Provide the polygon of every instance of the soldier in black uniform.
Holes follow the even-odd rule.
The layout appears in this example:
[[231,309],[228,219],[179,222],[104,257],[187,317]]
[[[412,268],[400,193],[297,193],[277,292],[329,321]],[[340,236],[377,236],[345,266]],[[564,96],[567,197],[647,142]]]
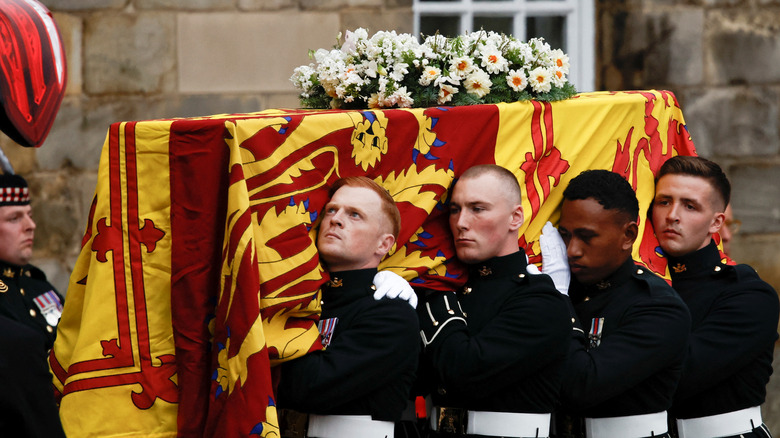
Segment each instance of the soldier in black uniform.
[[457,292],[421,291],[426,300],[418,308],[426,357],[432,364],[437,378],[432,393],[434,407],[431,419],[437,436],[461,436],[548,437],[551,413],[558,402],[562,366],[571,330],[571,322],[566,302],[547,275],[541,275],[518,246],[518,230],[523,222],[520,190],[515,176],[506,169],[493,165],[482,165],[468,169],[455,184],[450,201],[450,224],[458,258],[469,265],[469,279],[464,288]]
[[703,158],[678,156],[666,161],[659,171],[651,216],[656,235],[668,261],[673,286],[689,307],[692,317],[692,329],[686,366],[676,394],[671,414],[675,417],[679,436],[704,438],[721,437],[770,437],[770,433],[762,423],[760,406],[765,400],[766,386],[771,374],[774,343],[778,339],[777,330],[779,307],[777,294],[772,287],[760,279],[756,272],[748,265],[728,265],[723,262],[712,237],[725,222],[724,210],[730,199],[730,184],[719,165]]
[[[400,225],[400,215],[391,196],[379,185],[366,177],[349,177],[338,180],[330,189],[331,198],[324,210],[317,241],[318,251],[330,274],[330,280],[323,288],[320,328],[324,349],[283,364],[278,389],[278,407],[309,413],[308,436],[326,438],[381,438],[394,436],[394,421],[399,421],[408,401],[417,366],[420,345],[419,326],[414,308],[402,299],[374,299],[377,265],[394,244]],[[292,436],[291,426],[282,420],[282,436]]]
[[45,273],[29,264],[32,254],[35,225],[31,213],[29,190],[26,182],[21,176],[3,173],[0,177],[0,314],[30,327],[41,334],[46,340],[45,345],[47,350],[51,349],[55,338],[57,325],[62,312],[62,297],[46,279]]
[[[563,411],[575,419],[575,428],[584,426],[584,436],[591,438],[619,438],[668,437],[667,411],[671,406],[673,394],[682,371],[690,322],[689,312],[677,293],[661,278],[634,263],[631,256],[633,246],[638,234],[638,203],[631,185],[620,175],[604,170],[590,170],[574,178],[564,192],[559,228],[573,278],[569,293],[581,330],[576,331],[565,367],[562,393]],[[582,431],[558,430],[558,437],[570,433],[582,436]],[[543,265],[548,257],[543,251]]]
[[56,328],[62,308],[62,299],[40,270],[28,264],[31,257],[35,226],[31,213],[29,190],[23,177],[11,174],[1,174],[0,179],[0,382],[0,434],[23,437],[51,437],[64,436],[54,401],[52,379],[48,369],[47,356],[55,338]]

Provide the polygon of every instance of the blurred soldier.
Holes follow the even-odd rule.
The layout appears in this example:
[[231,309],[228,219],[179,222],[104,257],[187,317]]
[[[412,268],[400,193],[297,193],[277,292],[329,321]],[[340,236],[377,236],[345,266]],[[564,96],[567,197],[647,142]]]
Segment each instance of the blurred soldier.
[[21,176],[3,173],[0,177],[0,314],[8,318],[28,326],[44,337],[46,351],[50,350],[55,338],[57,325],[62,312],[62,298],[52,285],[47,281],[44,273],[28,263],[32,257],[34,233],[36,225],[31,216],[30,196],[26,181]]
[[[573,339],[565,368],[562,392],[563,411],[577,418],[584,418],[585,436],[589,438],[623,438],[668,437],[667,414],[683,366],[690,323],[689,313],[679,296],[664,280],[634,263],[631,256],[633,246],[638,234],[638,203],[631,185],[620,175],[604,170],[590,170],[572,179],[565,191],[558,230],[565,246],[569,265],[573,278],[569,292],[581,328]],[[554,228],[544,230],[543,240],[555,238]],[[543,248],[543,264],[547,264],[549,258]],[[576,420],[575,427],[582,427],[582,420]],[[558,431],[562,437],[571,431]]]
[[62,309],[62,299],[40,270],[28,264],[32,255],[35,224],[31,217],[30,196],[26,181],[21,176],[3,173],[0,177],[0,388],[0,430],[3,436],[36,437],[63,437],[64,433],[60,423],[55,402],[51,376],[48,369],[47,356],[55,338],[56,328]]
[[746,437],[770,437],[769,432],[762,423],[760,405],[765,401],[766,385],[772,372],[773,347],[776,340],[779,309],[778,298],[773,288],[762,280],[749,265],[725,265],[711,236],[723,226],[725,219],[724,210],[730,199],[730,183],[718,164],[702,158],[677,156],[666,161],[659,171],[651,216],[656,235],[668,261],[673,286],[689,307],[692,317],[692,330],[685,369],[676,393],[672,413],[677,420],[678,433],[681,438]]
[[515,176],[506,169],[493,165],[480,165],[468,169],[459,179],[452,190],[449,221],[458,258],[469,266],[469,279],[464,288],[457,292],[422,291],[426,302],[418,307],[426,358],[431,362],[438,380],[432,391],[434,407],[431,419],[436,437],[460,436],[549,437],[551,413],[558,402],[562,366],[571,329],[571,322],[566,302],[547,275],[540,274],[534,265],[529,265],[524,251],[518,247],[518,231],[524,220],[521,202],[521,191]]
[[[317,241],[318,252],[330,273],[330,280],[322,289],[321,333],[324,349],[312,352],[282,365],[278,394],[278,406],[310,414],[308,420],[308,436],[326,438],[381,438],[394,436],[394,421],[399,421],[408,401],[417,366],[419,350],[419,326],[414,308],[402,299],[374,299],[378,277],[377,266],[394,244],[400,228],[400,215],[392,198],[382,187],[366,177],[348,177],[337,180],[330,190],[331,199],[324,208]],[[282,419],[282,436],[299,436],[287,419]],[[301,431],[305,425],[296,427]]]

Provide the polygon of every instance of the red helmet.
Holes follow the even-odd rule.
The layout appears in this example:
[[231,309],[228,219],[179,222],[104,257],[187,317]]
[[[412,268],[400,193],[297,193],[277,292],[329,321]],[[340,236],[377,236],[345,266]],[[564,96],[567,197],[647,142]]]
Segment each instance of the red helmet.
[[0,103],[0,129],[16,142],[27,147],[37,147],[42,144],[50,130],[62,100],[66,83],[66,69],[65,54],[59,32],[47,8],[35,0],[0,0]]

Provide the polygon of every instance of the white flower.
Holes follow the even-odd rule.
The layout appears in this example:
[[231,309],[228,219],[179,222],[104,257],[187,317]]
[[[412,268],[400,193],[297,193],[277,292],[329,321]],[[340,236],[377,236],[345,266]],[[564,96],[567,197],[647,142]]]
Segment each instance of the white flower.
[[545,92],[549,92],[551,88],[551,74],[549,70],[545,68],[541,67],[537,67],[529,73],[529,81],[532,89],[536,92],[540,93]]
[[490,74],[498,74],[507,70],[508,66],[508,62],[500,52],[496,48],[486,46],[486,50],[483,51],[481,58],[481,64]]
[[432,66],[427,66],[423,71],[420,78],[419,77],[418,83],[423,86],[427,86],[431,84],[431,82],[435,80],[441,76],[441,71],[438,67]]
[[559,88],[563,87],[567,81],[567,78],[565,73],[560,69],[555,68],[553,71],[552,78],[552,84]]
[[372,109],[376,109],[380,108],[379,101],[380,101],[380,97],[378,93],[372,93],[369,97],[367,101],[367,104],[368,108]]
[[525,74],[523,70],[510,70],[506,78],[508,84],[513,90],[518,92],[524,90],[528,85],[528,79]]
[[387,106],[396,106],[400,108],[410,108],[414,102],[411,96],[411,93],[407,91],[406,87],[401,87],[392,94],[387,100],[391,104]]
[[468,93],[477,95],[479,97],[483,97],[490,92],[492,84],[490,77],[487,73],[476,68],[464,81],[464,85]]
[[469,57],[462,56],[454,58],[450,61],[450,74],[455,77],[461,78],[465,78],[474,68],[473,60]]
[[443,104],[448,102],[452,100],[453,95],[458,93],[458,89],[450,85],[442,84],[440,87],[440,89],[437,101],[438,104]]
[[569,58],[563,51],[559,49],[551,50],[550,56],[552,60],[554,68],[560,70],[564,75],[568,75],[570,67]]

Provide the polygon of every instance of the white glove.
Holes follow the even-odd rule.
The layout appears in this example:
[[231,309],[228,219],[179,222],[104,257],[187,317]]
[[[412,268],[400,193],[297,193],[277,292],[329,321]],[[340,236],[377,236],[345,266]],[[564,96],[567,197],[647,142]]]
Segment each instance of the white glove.
[[561,237],[557,229],[548,221],[543,228],[540,238],[540,245],[542,256],[542,273],[549,275],[552,279],[558,291],[567,296],[571,275],[568,263],[566,246]]
[[418,300],[416,293],[405,279],[391,271],[380,271],[375,276],[373,280],[376,290],[373,295],[375,300],[379,300],[385,297],[393,299],[398,298],[406,301],[414,308],[416,308]]

